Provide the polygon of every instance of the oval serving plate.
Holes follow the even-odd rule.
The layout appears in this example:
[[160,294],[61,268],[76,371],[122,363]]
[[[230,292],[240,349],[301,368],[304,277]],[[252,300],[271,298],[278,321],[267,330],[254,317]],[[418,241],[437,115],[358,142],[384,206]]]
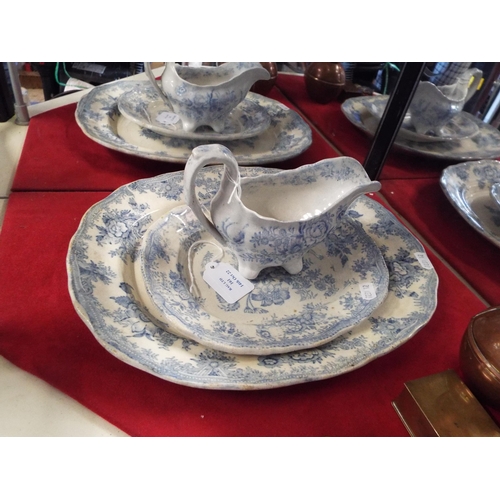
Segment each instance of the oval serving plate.
[[[469,118],[477,124],[479,132],[470,138],[453,141],[423,142],[408,140],[398,136],[394,143],[395,148],[414,154],[441,160],[460,161],[476,160],[500,157],[500,131],[472,116]],[[376,133],[379,121],[365,106],[365,96],[347,99],[341,106],[342,112],[351,123],[371,137]]]
[[[417,133],[410,121],[410,115],[407,113],[400,128],[398,134],[401,138],[418,142],[436,142],[465,139],[476,135],[479,131],[477,124],[471,119],[467,113],[461,112],[453,117],[448,124],[442,127],[440,135],[422,134]],[[364,100],[364,104],[371,113],[380,120],[382,118],[389,96],[385,95],[379,96],[369,96]]]
[[[438,278],[434,269],[422,268],[414,253],[424,251],[422,245],[389,211],[367,196],[360,197],[349,209],[348,216],[361,226],[380,248],[389,271],[389,290],[386,299],[367,319],[332,341],[315,348],[264,356],[250,356],[230,354],[206,347],[192,340],[182,338],[156,325],[151,319],[138,298],[134,269],[142,237],[156,220],[183,203],[183,171],[138,181],[123,186],[87,211],[70,243],[67,259],[69,290],[76,311],[102,346],[123,362],[168,381],[198,388],[234,390],[255,390],[286,386],[334,377],[352,371],[393,350],[414,336],[431,318],[436,308]],[[206,167],[200,174],[200,189],[209,199],[218,191],[221,169]],[[245,170],[244,175],[258,175],[272,170],[253,167]]]
[[462,217],[477,231],[500,248],[500,206],[496,203],[491,194],[491,189],[496,183],[500,183],[500,162],[495,160],[482,160],[475,162],[467,162],[450,166],[444,169],[441,175],[440,182],[442,189],[449,200]]
[[[183,139],[163,136],[151,130],[142,127],[122,115],[118,108],[118,97],[143,83],[144,82],[120,80],[96,87],[82,97],[77,106],[75,118],[83,133],[96,142],[111,149],[137,156],[163,161],[185,164],[194,148],[207,142],[202,140]],[[256,136],[236,141],[218,142],[230,148],[240,165],[258,165],[281,161],[297,156],[308,148],[312,142],[312,133],[308,124],[294,111],[274,100],[253,93],[248,99],[252,99],[265,109],[271,119],[271,124],[264,132]]]

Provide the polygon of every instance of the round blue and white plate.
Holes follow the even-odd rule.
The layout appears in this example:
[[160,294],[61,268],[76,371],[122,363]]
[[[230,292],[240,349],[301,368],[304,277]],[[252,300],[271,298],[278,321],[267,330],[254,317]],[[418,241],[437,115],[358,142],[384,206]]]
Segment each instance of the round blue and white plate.
[[192,132],[185,132],[182,126],[182,122],[169,105],[159,98],[156,91],[148,81],[122,94],[118,99],[118,109],[123,116],[143,127],[151,130],[163,136],[206,141],[223,141],[238,140],[255,136],[263,132],[270,126],[271,120],[265,108],[258,103],[259,95],[249,92],[247,96],[229,115],[225,121],[224,130],[218,134],[209,127],[201,127],[197,130]]
[[[347,211],[352,224],[364,230],[380,249],[389,272],[388,296],[368,317],[333,340],[314,348],[269,355],[244,355],[227,353],[179,336],[157,325],[142,302],[138,289],[135,269],[142,245],[142,238],[159,219],[183,204],[183,171],[137,181],[122,187],[88,210],[70,244],[67,259],[70,295],[77,312],[103,347],[122,361],[163,379],[188,386],[211,389],[250,390],[279,387],[334,377],[356,369],[395,349],[416,334],[431,319],[437,304],[438,277],[432,266],[422,264],[423,246],[388,210],[367,196],[361,196]],[[207,166],[199,175],[201,198],[211,199],[219,187],[221,168]],[[257,305],[274,300],[272,290],[263,290],[262,294],[252,300]],[[254,167],[245,169],[243,175],[253,175],[272,170]]]
[[[147,308],[148,315],[160,326],[183,337],[192,339],[208,347],[235,354],[260,355],[283,353],[317,346],[332,340],[367,318],[385,299],[388,289],[388,271],[379,248],[360,226],[348,218],[342,219],[338,227],[303,257],[304,267],[300,273],[292,275],[280,267],[264,269],[252,283],[255,289],[234,303],[229,303],[204,281],[203,276],[208,263],[224,263],[237,270],[237,260],[230,250],[224,251],[202,226],[190,208],[183,205],[169,212],[148,228],[136,264],[135,280],[141,301]],[[224,255],[219,259],[218,246]]]

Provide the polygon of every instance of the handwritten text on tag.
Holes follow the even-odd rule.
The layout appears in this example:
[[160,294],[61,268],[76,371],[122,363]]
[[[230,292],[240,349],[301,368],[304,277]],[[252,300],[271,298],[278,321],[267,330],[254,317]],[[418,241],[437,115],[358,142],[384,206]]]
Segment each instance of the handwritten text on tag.
[[209,262],[206,267],[203,276],[204,281],[217,292],[224,300],[230,304],[235,303],[254,289],[254,285],[240,274],[235,268],[225,263]]
[[376,293],[374,285],[371,283],[361,283],[359,286],[362,298],[366,300],[371,300],[375,298],[376,297]]

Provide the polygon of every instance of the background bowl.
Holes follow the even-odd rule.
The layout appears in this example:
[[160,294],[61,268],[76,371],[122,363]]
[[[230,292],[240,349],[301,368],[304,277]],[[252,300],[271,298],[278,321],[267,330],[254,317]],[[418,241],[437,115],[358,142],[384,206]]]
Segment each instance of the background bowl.
[[472,318],[462,339],[459,358],[464,381],[480,402],[500,410],[500,306],[496,306],[476,315]]
[[323,62],[319,63],[311,63],[307,68],[304,77],[307,92],[310,98],[315,101],[324,104],[330,102],[338,97],[344,88],[345,84],[345,72],[340,63]]
[[273,62],[261,62],[260,64],[269,72],[271,76],[269,80],[259,80],[251,87],[250,91],[263,95],[267,95],[274,86],[276,82],[278,71],[277,63]]

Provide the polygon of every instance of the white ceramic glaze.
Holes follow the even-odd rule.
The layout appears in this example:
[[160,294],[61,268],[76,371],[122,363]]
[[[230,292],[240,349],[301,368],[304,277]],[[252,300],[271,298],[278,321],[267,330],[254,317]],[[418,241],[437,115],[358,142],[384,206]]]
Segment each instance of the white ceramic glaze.
[[[157,325],[183,337],[195,340],[208,347],[233,354],[264,355],[289,352],[321,345],[344,333],[370,315],[383,301],[388,291],[388,271],[380,250],[362,228],[346,217],[340,221],[337,231],[331,233],[304,256],[304,268],[299,274],[291,275],[280,268],[269,269],[261,273],[251,292],[235,302],[229,303],[204,281],[203,275],[208,265],[218,267],[225,263],[235,268],[238,264],[231,252],[224,252],[221,257],[214,240],[201,225],[189,207],[184,205],[174,209],[149,226],[145,234],[134,266],[139,300],[147,307],[148,313]],[[367,297],[364,292],[367,288],[373,291]]]
[[[425,134],[420,134],[416,131],[411,123],[411,118],[409,113],[407,113],[398,132],[398,137],[404,139],[412,141],[423,142],[455,141],[472,137],[479,132],[478,125],[473,121],[468,113],[461,112],[456,115],[446,124],[439,129],[437,135],[432,131]],[[365,100],[364,104],[371,113],[380,120],[385,110],[389,97],[388,95],[372,96],[369,100]]]
[[477,231],[500,248],[500,207],[493,199],[491,192],[492,186],[500,182],[500,162],[495,160],[483,160],[474,162],[468,162],[450,166],[443,170],[440,180],[441,186],[446,196],[464,219]]
[[152,87],[147,83],[122,94],[118,99],[118,109],[123,116],[143,127],[165,136],[207,141],[218,141],[239,140],[255,136],[265,131],[270,125],[271,119],[265,108],[255,101],[246,97],[243,101],[230,112],[224,123],[224,128],[219,134],[208,127],[200,127],[196,131],[188,132],[184,130],[182,123],[169,104],[158,98],[156,93]]
[[[354,370],[381,356],[389,353],[415,335],[431,318],[436,308],[438,278],[434,269],[426,269],[420,265],[414,252],[424,252],[422,245],[399,221],[382,206],[366,196],[359,197],[348,210],[348,217],[368,234],[380,249],[389,271],[389,292],[386,299],[370,316],[341,336],[317,348],[264,356],[237,355],[220,352],[193,341],[178,336],[154,323],[138,297],[134,266],[144,235],[155,222],[183,203],[183,171],[134,182],[123,186],[88,210],[70,244],[67,259],[70,295],[76,310],[97,340],[112,356],[152,375],[174,383],[208,389],[246,390],[267,389],[331,378]],[[200,198],[210,200],[217,192],[222,171],[219,167],[205,167],[198,177]],[[242,176],[254,176],[276,171],[257,167],[247,167]]]
[[[427,142],[409,140],[398,135],[393,145],[398,149],[410,153],[441,160],[458,161],[476,160],[500,157],[500,131],[467,113],[467,118],[473,121],[478,125],[478,133],[471,137],[465,139],[449,141]],[[380,120],[372,114],[367,106],[373,98],[371,95],[347,99],[341,106],[341,110],[350,122],[369,136],[374,136]]]
[[[349,205],[361,194],[380,190],[381,184],[377,181],[371,181],[360,163],[351,158],[343,157],[328,159],[292,170],[241,180],[238,163],[229,149],[221,145],[214,144],[196,147],[193,151],[185,167],[185,195],[186,203],[211,235],[221,244],[230,248],[237,255],[239,272],[247,279],[255,279],[263,268],[281,266],[292,275],[300,272],[303,264],[302,257],[309,249],[322,242],[331,230],[336,228]],[[224,164],[224,172],[220,188],[210,205],[211,222],[205,215],[196,193],[196,180],[199,172],[205,165]]]
[[[175,137],[167,137],[145,128],[122,116],[118,108],[117,101],[122,94],[146,83],[144,82],[120,80],[96,87],[80,99],[75,115],[77,122],[84,134],[96,142],[111,149],[141,157],[162,161],[185,164],[194,148],[201,144],[206,144],[206,140],[183,139]],[[271,119],[271,124],[263,133],[245,139],[227,142],[240,165],[258,165],[282,161],[295,157],[307,149],[312,143],[312,130],[299,114],[273,99],[249,92],[246,99],[257,104],[267,112]]]
[[500,182],[492,185],[490,192],[493,200],[498,206],[500,209]]
[[482,71],[477,68],[471,68],[458,77],[455,83],[449,85],[439,86],[427,81],[419,83],[411,102],[409,108],[411,123],[419,134],[427,134],[440,135],[442,127],[448,123],[454,116],[461,112],[465,103],[470,99],[477,89],[482,77]]
[[251,87],[256,81],[270,79],[270,74],[259,62],[228,62],[216,67],[204,66],[199,67],[183,66],[173,62],[166,62],[164,70],[158,83],[151,70],[150,63],[145,63],[145,71],[153,87],[164,101],[170,105],[176,114],[180,117],[184,131],[191,132],[202,126],[210,126],[215,132],[222,133],[225,127],[227,118],[230,113],[238,104],[244,100]]

